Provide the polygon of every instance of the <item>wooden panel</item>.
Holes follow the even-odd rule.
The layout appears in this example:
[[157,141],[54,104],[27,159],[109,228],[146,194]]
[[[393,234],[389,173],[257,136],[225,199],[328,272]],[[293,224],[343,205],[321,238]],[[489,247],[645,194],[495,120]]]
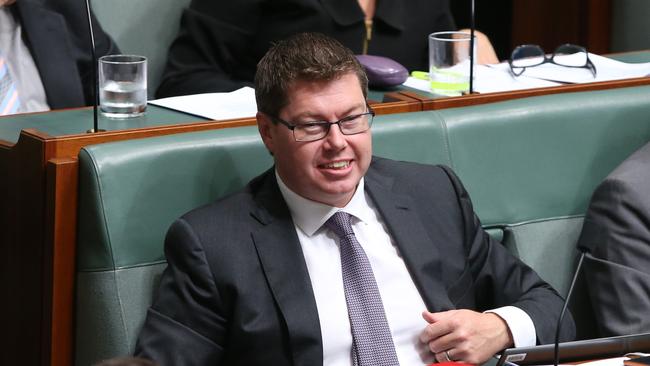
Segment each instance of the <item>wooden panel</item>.
[[550,54],[558,46],[565,43],[572,43],[584,46],[591,52],[601,54],[609,52],[611,21],[611,0],[546,0],[542,1],[526,0],[513,0],[512,36],[512,48],[522,44],[538,44]]
[[45,273],[43,266],[44,254],[43,250],[44,196],[44,147],[37,141],[22,138],[12,149],[2,148],[1,160],[3,185],[2,194],[0,231],[2,238],[0,246],[0,257],[2,261],[1,278],[3,299],[0,303],[0,322],[3,326],[2,339],[3,349],[11,351],[0,352],[0,364],[5,365],[16,364],[41,365],[48,356],[47,352],[49,340],[45,335],[43,327],[44,287],[43,280]]
[[611,52],[611,40],[612,20],[611,16],[613,7],[611,0],[593,0],[588,2],[588,21],[586,26],[585,43],[590,52],[598,54],[605,54]]
[[49,308],[44,309],[44,319],[50,319],[50,365],[73,365],[73,333],[75,298],[74,293],[75,283],[76,235],[77,213],[78,171],[78,159],[53,159],[48,161],[46,169],[47,175],[46,182],[47,190],[46,237],[47,243],[53,243],[45,247],[45,273],[50,276],[44,281],[46,286],[46,298],[52,299]]

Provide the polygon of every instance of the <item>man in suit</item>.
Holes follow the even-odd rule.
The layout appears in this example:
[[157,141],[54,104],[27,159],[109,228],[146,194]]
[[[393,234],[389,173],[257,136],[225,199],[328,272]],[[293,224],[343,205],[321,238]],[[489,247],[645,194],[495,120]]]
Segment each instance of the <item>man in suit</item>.
[[[259,132],[276,165],[249,183],[245,190],[184,215],[170,227],[164,249],[168,262],[155,302],[150,309],[136,345],[136,353],[164,365],[412,365],[451,360],[481,364],[502,348],[552,342],[563,299],[528,267],[516,259],[482,230],[466,191],[450,169],[372,157],[370,128],[374,114],[366,103],[367,77],[351,51],[329,37],[307,32],[277,43],[259,63],[255,80]],[[568,316],[562,336],[564,340],[574,337],[574,325]]]
[[590,298],[601,336],[611,336],[650,332],[650,247],[650,143],[647,143],[628,158],[608,176],[595,190],[586,216],[579,242],[580,246],[591,248],[591,253],[585,259],[585,270]]
[[[85,106],[93,103],[91,47],[85,6],[81,0],[0,0],[0,55],[4,55],[17,88],[21,106],[18,112],[29,112]],[[102,29],[97,20],[93,19],[97,57],[120,52],[112,40]]]

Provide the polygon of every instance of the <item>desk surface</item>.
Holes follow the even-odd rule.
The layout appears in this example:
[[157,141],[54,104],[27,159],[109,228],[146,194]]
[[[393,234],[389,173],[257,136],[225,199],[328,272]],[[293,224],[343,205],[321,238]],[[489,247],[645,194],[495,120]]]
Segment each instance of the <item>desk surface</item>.
[[[3,141],[12,145],[18,141],[21,130],[30,128],[52,137],[83,134],[92,127],[92,108],[82,108],[0,117],[0,146]],[[144,116],[130,119],[109,119],[100,114],[99,121],[99,127],[108,131],[140,129],[169,125],[186,125],[201,122],[207,122],[208,119],[181,112],[170,110],[150,104]],[[440,99],[448,100],[450,98],[405,87],[400,87],[389,90],[382,91],[374,90],[369,92],[369,100],[381,101],[386,100],[386,96],[403,92],[407,95],[417,94],[420,101]],[[650,51],[639,51],[609,55],[615,59],[626,62],[650,62]],[[472,96],[451,98],[456,100]]]
[[[610,54],[606,56],[612,59],[628,63],[639,63],[650,62],[650,50],[646,50],[642,51],[637,51],[621,53]],[[411,92],[413,92],[431,99],[437,99],[448,98],[448,97],[431,93],[426,92],[421,90],[403,86],[402,89]]]
[[[52,137],[58,137],[83,134],[93,127],[93,116],[92,107],[69,109],[5,116],[0,117],[0,145],[12,145],[18,142],[22,130],[29,129],[39,131],[40,134]],[[149,104],[146,112],[143,116],[127,119],[114,119],[108,118],[99,113],[99,128],[108,131],[118,131],[155,128],[161,126],[177,126],[220,121],[212,121],[206,118]],[[399,94],[400,88],[394,88],[381,91],[373,90],[369,92],[368,99],[380,114],[421,110],[420,102],[413,98]],[[248,120],[250,125],[254,123],[254,118],[242,118],[238,121]]]
[[[26,128],[34,129],[53,137],[68,135],[82,134],[93,127],[93,116],[92,109],[85,108],[81,109],[71,109],[38,113],[16,115],[0,118],[0,140],[4,140],[12,144],[16,143],[22,130]],[[109,131],[151,127],[174,124],[188,124],[203,121],[208,121],[207,119],[153,105],[148,105],[146,113],[142,116],[129,119],[111,119],[103,116],[99,112],[99,128]]]

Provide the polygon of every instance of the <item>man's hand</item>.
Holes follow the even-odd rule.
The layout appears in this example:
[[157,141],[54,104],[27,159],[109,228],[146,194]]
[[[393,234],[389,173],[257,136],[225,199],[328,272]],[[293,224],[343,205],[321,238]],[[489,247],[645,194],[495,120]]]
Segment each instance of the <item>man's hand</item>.
[[499,351],[512,345],[513,340],[506,322],[500,317],[493,313],[481,313],[469,310],[452,310],[444,312],[432,313],[426,311],[422,313],[423,318],[429,323],[420,335],[420,341],[426,344],[439,362],[443,362],[452,360],[472,364],[482,364]]

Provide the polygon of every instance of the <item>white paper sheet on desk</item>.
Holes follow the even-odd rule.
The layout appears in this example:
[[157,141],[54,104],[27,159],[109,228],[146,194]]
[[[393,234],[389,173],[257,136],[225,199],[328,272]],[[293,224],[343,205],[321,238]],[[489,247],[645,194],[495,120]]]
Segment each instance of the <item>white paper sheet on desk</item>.
[[[473,86],[475,91],[481,93],[485,93],[517,90],[562,85],[558,83],[535,78],[523,77],[514,77],[509,71],[509,69],[502,69],[499,64],[492,67],[483,65],[476,65],[475,70],[474,84]],[[430,92],[429,81],[415,78],[409,77],[403,85],[420,90]]]
[[[526,76],[530,78],[536,78],[565,83],[581,83],[618,80],[630,78],[642,77],[650,75],[650,63],[627,63],[594,54],[589,53],[589,58],[595,66],[597,72],[595,78],[589,69],[585,68],[579,68],[567,67],[549,63],[538,66],[526,68],[522,76]],[[494,65],[490,67],[504,71],[509,71],[509,65],[505,63]],[[570,58],[575,56],[579,58],[579,55],[568,55],[560,57]]]
[[165,98],[149,101],[148,103],[215,120],[222,120],[249,117],[255,117],[257,110],[254,89],[250,87],[244,87],[235,91],[227,93],[211,93],[199,94]]
[[623,366],[625,360],[629,360],[629,357],[617,357],[613,358],[609,358],[595,361],[585,362],[578,364],[581,366]]
[[[579,362],[575,364],[562,364],[558,366],[624,366],[624,361],[629,359],[629,357],[616,357],[614,358],[610,358],[593,361],[585,362]],[[536,365],[539,366],[553,366],[549,364],[550,365]]]

